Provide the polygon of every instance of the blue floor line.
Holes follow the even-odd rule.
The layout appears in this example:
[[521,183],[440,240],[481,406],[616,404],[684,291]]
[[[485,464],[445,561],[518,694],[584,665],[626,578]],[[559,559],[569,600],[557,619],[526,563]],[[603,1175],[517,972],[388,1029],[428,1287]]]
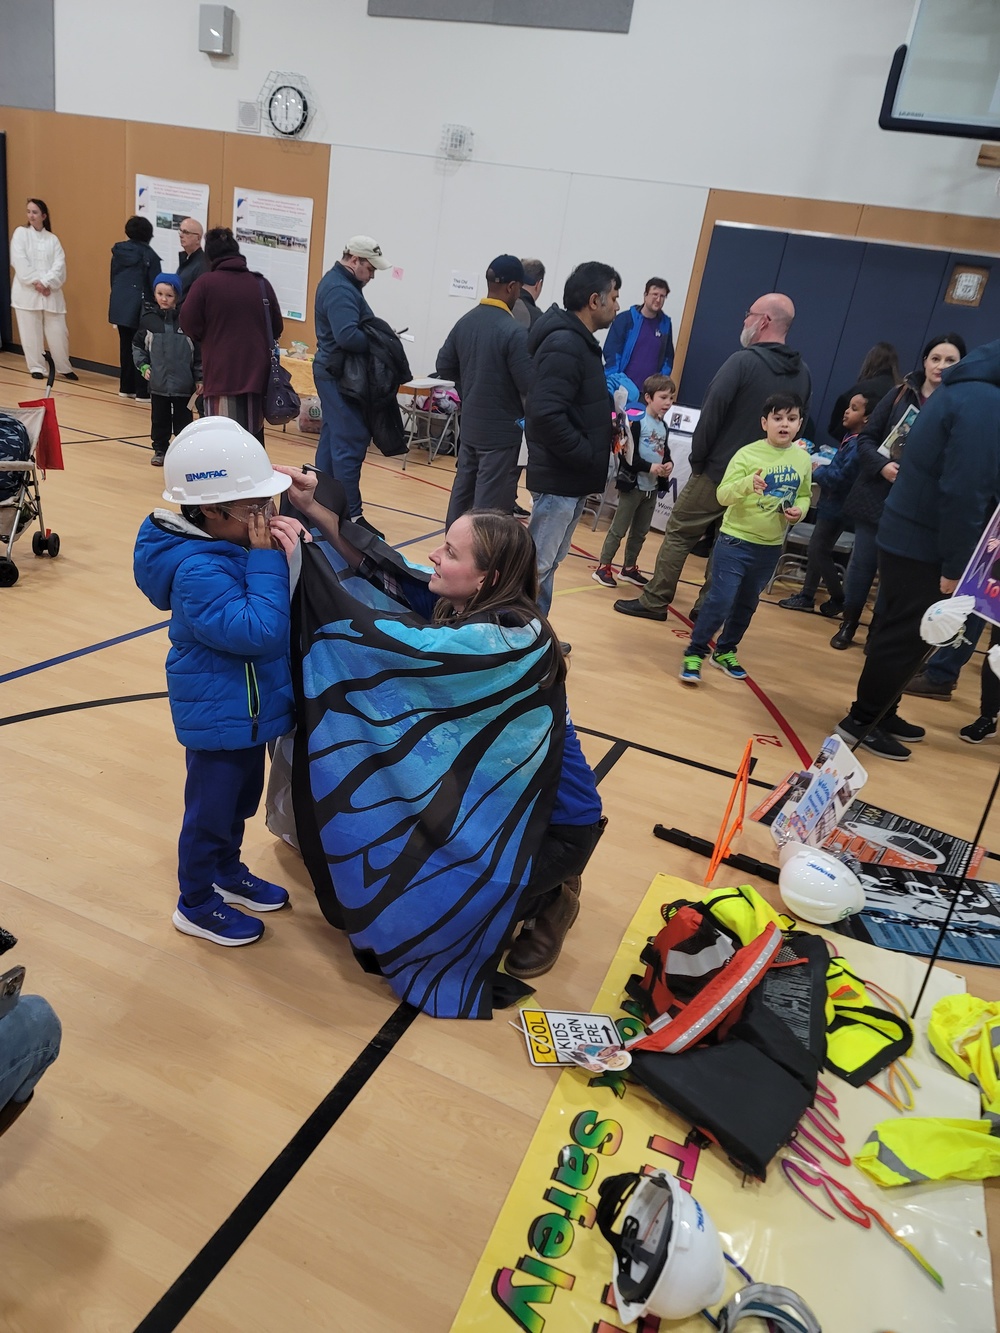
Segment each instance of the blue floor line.
[[[169,625],[169,621],[163,621],[140,629],[10,672],[0,676],[0,685],[42,670],[101,650],[165,628]],[[428,540],[445,532],[443,527],[398,544],[394,550]]]
[[152,625],[34,664],[5,674],[0,676],[0,685],[13,680],[42,670],[136,638],[166,628],[170,621],[163,621]]

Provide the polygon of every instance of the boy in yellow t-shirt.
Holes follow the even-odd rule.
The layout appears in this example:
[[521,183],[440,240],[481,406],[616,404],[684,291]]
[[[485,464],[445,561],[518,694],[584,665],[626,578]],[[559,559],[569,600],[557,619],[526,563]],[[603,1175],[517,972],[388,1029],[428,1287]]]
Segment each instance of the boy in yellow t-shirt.
[[709,642],[721,628],[711,663],[734,679],[743,680],[748,675],[738,661],[735,651],[750,624],[761,593],[774,572],[788,525],[799,522],[808,511],[812,479],[811,461],[804,449],[794,444],[802,426],[802,402],[795,394],[774,394],[765,401],[761,423],[767,438],[740,448],[730,462],[717,490],[718,501],[727,508],[713,552],[710,588],[694,626],[679,677],[687,685],[701,684],[700,666],[709,653]]

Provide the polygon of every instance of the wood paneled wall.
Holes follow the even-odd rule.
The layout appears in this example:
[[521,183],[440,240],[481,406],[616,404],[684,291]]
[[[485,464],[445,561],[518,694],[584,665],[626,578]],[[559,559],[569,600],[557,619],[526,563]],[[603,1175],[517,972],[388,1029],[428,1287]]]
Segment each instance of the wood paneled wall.
[[814,232],[835,236],[991,254],[1000,254],[1000,225],[991,218],[718,190],[710,191],[678,337],[678,353],[673,376],[680,379],[714,226],[719,222],[744,223],[783,230]]
[[71,356],[112,366],[118,364],[118,337],[107,321],[111,245],[124,237],[124,222],[134,211],[136,173],[206,183],[210,186],[209,225],[232,225],[232,199],[235,186],[313,198],[313,218],[309,284],[309,317],[304,323],[292,322],[290,336],[315,346],[311,298],[323,270],[330,150],[328,145],[118,120],[0,107],[0,129],[7,132],[10,229],[23,222],[21,207],[26,196],[42,197],[50,206],[53,228],[66,250],[68,275],[66,289]]

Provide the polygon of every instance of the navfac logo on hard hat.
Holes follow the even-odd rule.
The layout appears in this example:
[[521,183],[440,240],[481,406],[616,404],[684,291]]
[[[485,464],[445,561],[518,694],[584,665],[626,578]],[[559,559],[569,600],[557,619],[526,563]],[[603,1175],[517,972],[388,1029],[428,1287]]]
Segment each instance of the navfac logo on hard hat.
[[224,469],[185,474],[185,480],[188,482],[193,482],[211,479],[224,478],[228,476],[228,471]]

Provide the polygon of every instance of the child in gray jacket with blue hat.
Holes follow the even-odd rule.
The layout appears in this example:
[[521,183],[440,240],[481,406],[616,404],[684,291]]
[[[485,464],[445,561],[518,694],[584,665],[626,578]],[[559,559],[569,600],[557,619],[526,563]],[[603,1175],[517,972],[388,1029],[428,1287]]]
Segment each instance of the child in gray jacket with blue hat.
[[159,273],[154,282],[155,306],[144,309],[140,326],[133,340],[133,358],[140,372],[149,383],[151,407],[152,466],[161,467],[170,439],[193,421],[189,402],[192,394],[201,390],[200,353],[197,344],[179,329],[177,308],[181,292],[181,282],[176,274]]

